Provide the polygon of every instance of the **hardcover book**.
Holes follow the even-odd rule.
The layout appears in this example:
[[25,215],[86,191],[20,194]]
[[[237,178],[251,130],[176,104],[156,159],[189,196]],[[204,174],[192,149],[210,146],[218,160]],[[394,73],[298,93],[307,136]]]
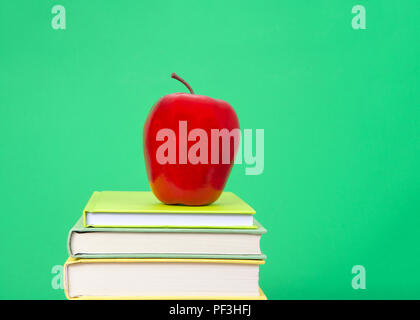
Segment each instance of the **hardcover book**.
[[260,236],[267,231],[254,219],[255,229],[237,229],[181,228],[94,228],[84,227],[81,218],[69,232],[68,243],[68,249],[70,256],[77,258],[206,258],[229,259],[266,259],[260,249]]
[[160,202],[151,192],[131,191],[105,191],[99,192],[95,191],[83,211],[83,223],[85,227],[98,227],[107,228],[111,227],[188,228],[258,228],[253,224],[253,216],[255,212],[250,206],[237,196],[230,192],[223,192],[219,199],[215,202],[207,206],[198,206],[166,205]]
[[67,299],[241,299],[245,300],[252,299],[267,299],[259,288],[259,265],[265,262],[261,260],[196,259],[79,259],[69,258],[65,264],[65,291]]

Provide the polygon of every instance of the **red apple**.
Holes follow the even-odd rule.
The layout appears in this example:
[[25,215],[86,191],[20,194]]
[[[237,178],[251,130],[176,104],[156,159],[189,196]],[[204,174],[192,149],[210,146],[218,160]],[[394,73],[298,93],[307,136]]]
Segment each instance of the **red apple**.
[[143,139],[145,162],[150,186],[152,191],[159,200],[166,204],[207,205],[218,199],[224,188],[232,168],[240,137],[239,124],[237,116],[231,105],[224,101],[206,96],[195,94],[189,85],[173,72],[172,78],[179,80],[189,89],[190,93],[176,93],[165,95],[153,106],[146,120],[143,131]]

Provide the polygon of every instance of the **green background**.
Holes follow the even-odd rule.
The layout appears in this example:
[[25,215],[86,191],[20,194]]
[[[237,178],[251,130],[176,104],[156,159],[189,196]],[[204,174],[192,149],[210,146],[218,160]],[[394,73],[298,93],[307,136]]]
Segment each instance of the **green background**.
[[[2,1],[0,5],[0,152],[1,236],[0,298],[64,299],[63,291],[52,289],[52,267],[65,262],[67,234],[94,190],[148,190],[148,185],[142,153],[142,127],[149,109],[158,97],[186,89],[169,75],[176,72],[187,80],[198,93],[226,100],[236,108],[242,128],[265,130],[265,171],[259,176],[245,176],[245,166],[235,166],[226,189],[237,193],[256,209],[258,218],[270,232],[262,238],[262,247],[269,260],[261,269],[261,285],[270,299],[339,299],[420,298],[420,215],[419,192],[420,166],[419,129],[420,13],[418,1],[232,1],[101,1],[62,0],[58,1]],[[67,30],[53,30],[51,9],[56,3],[66,7]],[[366,7],[367,30],[352,30],[352,9],[358,3]],[[366,267],[366,290],[354,290],[351,285],[353,265]]]

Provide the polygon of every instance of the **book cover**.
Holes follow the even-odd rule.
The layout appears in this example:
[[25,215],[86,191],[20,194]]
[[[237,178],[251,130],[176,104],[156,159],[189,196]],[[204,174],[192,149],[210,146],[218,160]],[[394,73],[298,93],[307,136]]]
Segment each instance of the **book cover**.
[[[121,225],[92,225],[87,222],[87,214],[104,214],[108,213],[125,215],[130,213],[139,214],[155,214],[210,215],[248,215],[255,215],[255,210],[237,196],[231,192],[223,192],[219,199],[215,202],[207,206],[197,206],[167,205],[162,203],[151,192],[143,191],[95,191],[92,195],[83,211],[83,225],[86,227],[98,227],[109,228],[117,227],[170,228],[175,226],[167,225],[137,225],[133,226]],[[181,226],[179,225],[175,228],[227,228],[226,226]],[[246,228],[253,229],[258,227],[254,225],[248,226],[229,226],[228,228]]]
[[99,264],[120,263],[195,263],[200,264],[204,263],[217,264],[236,264],[261,265],[266,262],[263,260],[240,260],[218,259],[77,259],[69,257],[64,266],[64,288],[67,299],[72,300],[150,300],[267,300],[267,298],[261,289],[259,289],[259,295],[255,296],[90,296],[70,297],[69,294],[68,267],[74,264],[80,264],[95,263]]
[[69,232],[67,243],[68,252],[71,257],[78,258],[175,258],[214,259],[259,259],[263,260],[267,257],[263,254],[229,254],[225,255],[219,254],[193,254],[149,253],[137,254],[133,253],[127,254],[79,254],[75,255],[71,247],[71,238],[73,233],[109,232],[126,233],[192,233],[243,234],[252,234],[259,235],[264,234],[268,231],[254,218],[255,229],[241,229],[237,228],[227,229],[218,228],[214,229],[210,228],[139,228],[100,228],[84,227],[83,224],[82,218],[80,218]]

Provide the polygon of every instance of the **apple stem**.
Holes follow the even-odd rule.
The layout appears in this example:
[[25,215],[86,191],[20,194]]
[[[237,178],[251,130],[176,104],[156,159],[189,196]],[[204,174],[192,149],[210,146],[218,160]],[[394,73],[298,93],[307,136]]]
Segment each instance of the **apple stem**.
[[194,94],[194,92],[190,85],[184,80],[176,74],[174,73],[172,73],[171,78],[175,79],[181,82],[182,83],[187,87],[191,94]]

